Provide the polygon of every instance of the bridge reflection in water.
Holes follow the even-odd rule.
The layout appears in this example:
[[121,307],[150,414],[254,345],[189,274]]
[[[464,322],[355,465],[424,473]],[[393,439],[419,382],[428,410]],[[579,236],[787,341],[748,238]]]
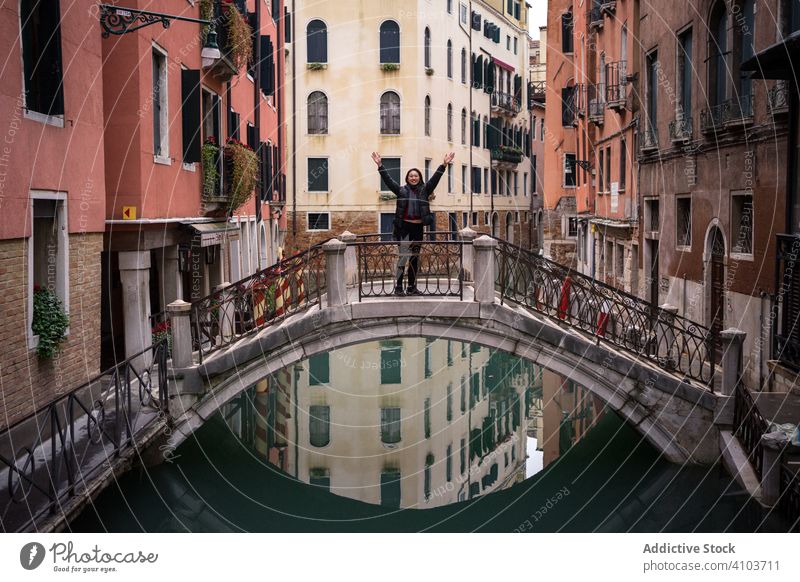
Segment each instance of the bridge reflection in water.
[[[529,363],[499,351],[458,341],[405,338],[363,344],[324,352],[262,380],[221,409],[222,414],[236,436],[257,455],[301,481],[359,501],[397,508],[430,508],[475,498],[523,481],[565,452],[593,423],[600,409],[586,391],[545,372]],[[533,450],[528,463],[529,437]]]
[[517,358],[473,344],[421,338],[403,338],[335,349],[263,378],[227,404],[162,463],[124,475],[69,526],[72,531],[379,531],[786,531],[789,525],[751,500],[719,466],[672,465],[592,394],[562,377]]

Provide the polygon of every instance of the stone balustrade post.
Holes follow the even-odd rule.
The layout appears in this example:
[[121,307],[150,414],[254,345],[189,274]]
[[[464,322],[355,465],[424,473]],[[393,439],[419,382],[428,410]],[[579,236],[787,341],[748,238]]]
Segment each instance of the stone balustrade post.
[[[654,354],[659,358],[664,357],[667,363],[668,369],[675,369],[679,363],[680,353],[675,343],[676,338],[674,324],[678,309],[676,306],[666,303],[660,306],[661,310],[659,320],[659,324],[662,328],[664,349],[662,353]],[[655,349],[660,352],[658,337],[656,337],[656,344]]]
[[479,234],[470,228],[466,227],[458,232],[458,240],[463,242],[462,251],[462,258],[461,275],[463,283],[474,282],[474,254],[473,243]]
[[784,449],[789,443],[789,438],[784,432],[773,432],[762,435],[761,441],[762,447],[762,462],[761,489],[762,497],[761,501],[765,504],[772,506],[777,502],[780,497],[781,477],[781,462]]
[[477,238],[473,241],[474,257],[474,270],[473,275],[474,279],[475,301],[488,304],[494,303],[495,299],[495,285],[496,271],[495,250],[497,246],[497,241],[490,237],[484,235]]
[[223,282],[215,288],[215,291],[220,293],[220,300],[221,304],[219,308],[218,322],[220,339],[223,344],[230,342],[233,338],[235,313],[235,306],[232,299],[233,290],[227,289],[231,284],[228,282]]
[[340,240],[334,239],[327,242],[322,245],[326,256],[326,275],[328,307],[339,307],[348,303],[345,258],[346,247],[349,246]]
[[174,368],[186,368],[193,365],[192,354],[192,343],[190,318],[191,308],[191,304],[180,299],[170,303],[167,307],[167,311],[170,323],[170,329],[172,337],[172,363]]
[[743,343],[747,333],[737,329],[731,328],[720,332],[719,340],[723,351],[721,363],[722,381],[722,386],[721,390],[723,395],[728,396],[732,396],[740,378],[742,370],[743,354]]
[[355,243],[357,236],[349,231],[345,231],[336,238],[347,245],[344,256],[345,270],[345,281],[347,286],[353,286],[357,285],[358,279],[358,273],[357,256]]

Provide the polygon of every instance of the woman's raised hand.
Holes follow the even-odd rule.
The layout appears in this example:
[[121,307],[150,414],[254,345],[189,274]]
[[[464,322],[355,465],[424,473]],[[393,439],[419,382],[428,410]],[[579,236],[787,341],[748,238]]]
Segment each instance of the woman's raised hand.
[[455,152],[448,152],[444,157],[444,165],[446,165],[450,164],[453,160],[455,156]]
[[381,166],[382,160],[381,156],[376,152],[372,152],[371,156],[373,160],[379,168]]

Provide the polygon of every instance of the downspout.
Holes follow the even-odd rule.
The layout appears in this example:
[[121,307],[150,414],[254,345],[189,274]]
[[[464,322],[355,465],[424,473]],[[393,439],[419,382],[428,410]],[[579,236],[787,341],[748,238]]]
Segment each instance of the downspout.
[[[253,67],[254,83],[254,90],[253,94],[254,102],[254,119],[256,143],[255,146],[259,152],[261,149],[261,106],[260,91],[261,75],[260,71],[261,55],[261,44],[260,40],[261,28],[261,3],[257,1],[255,3],[256,31],[255,62],[260,65]],[[258,192],[256,198],[255,210],[257,230],[257,239],[260,244],[260,230],[263,222],[262,213],[262,194],[264,186],[262,183],[262,192]],[[257,262],[258,270],[262,270],[265,266],[261,264],[261,252],[257,252]]]
[[[296,46],[297,42],[296,29],[296,0],[292,0],[292,16],[291,20],[292,32],[292,40],[294,45],[292,51],[292,113],[292,124],[293,146],[296,152],[297,146],[297,138],[296,115],[293,113],[297,111],[296,104]],[[293,179],[292,198],[292,241],[296,242],[297,227],[297,155],[292,155],[292,175]]]
[[[275,60],[276,72],[275,86],[277,106],[277,140],[279,160],[279,177],[278,197],[285,205],[285,199],[281,200],[285,191],[285,180],[283,171],[285,167],[285,158],[283,132],[284,109],[282,95],[282,82],[284,78],[280,64],[282,57],[285,63],[285,13],[283,3],[280,5],[278,19],[276,22],[276,48],[281,51]],[[270,219],[272,220],[272,212],[270,207]],[[270,228],[270,237],[274,229]],[[277,259],[277,249],[274,249],[276,257]],[[274,197],[274,191],[270,194]],[[277,238],[274,242],[277,244]]]

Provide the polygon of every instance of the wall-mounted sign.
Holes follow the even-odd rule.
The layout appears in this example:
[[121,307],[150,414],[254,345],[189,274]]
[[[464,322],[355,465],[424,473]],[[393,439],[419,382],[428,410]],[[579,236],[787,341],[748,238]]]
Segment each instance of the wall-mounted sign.
[[123,220],[136,220],[137,214],[137,210],[136,206],[123,206],[122,215]]

